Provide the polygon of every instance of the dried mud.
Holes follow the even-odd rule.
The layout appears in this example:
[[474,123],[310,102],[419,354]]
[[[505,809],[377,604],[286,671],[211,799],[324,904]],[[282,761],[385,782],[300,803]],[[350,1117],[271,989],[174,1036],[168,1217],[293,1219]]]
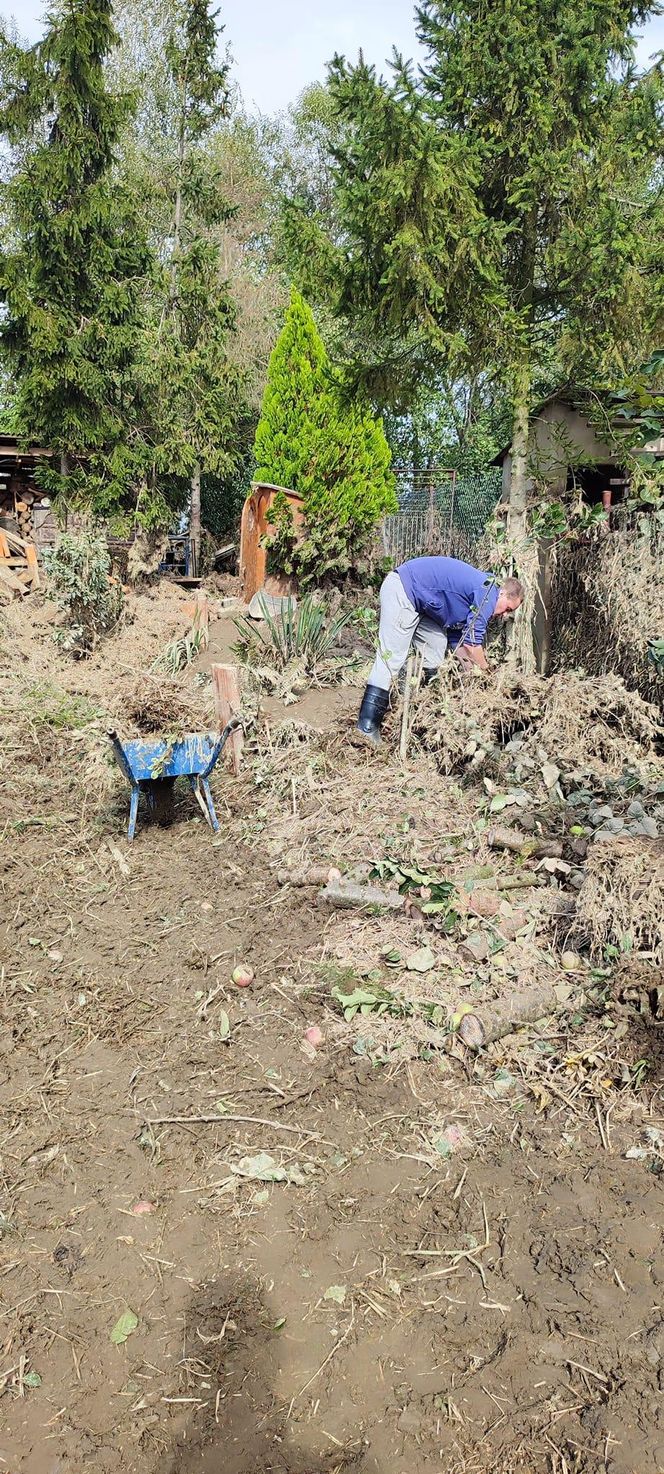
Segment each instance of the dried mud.
[[[3,773],[0,1094],[2,1137],[0,1456],[11,1474],[299,1474],[426,1474],[660,1474],[664,1467],[664,1352],[661,1153],[630,1160],[624,1154],[662,1121],[657,1079],[620,1085],[614,1064],[588,1058],[599,1024],[570,1037],[554,1022],[544,1040],[563,1062],[560,1091],[543,1102],[511,1055],[514,1090],[500,1097],[492,1084],[501,1053],[483,1070],[461,1060],[414,1059],[386,1067],[354,1053],[318,964],[354,945],[368,955],[380,949],[382,920],[369,917],[353,935],[347,919],[320,911],[314,893],[276,884],[279,862],[335,852],[343,865],[386,835],[453,830],[461,813],[459,792],[424,759],[400,785],[396,763],[386,791],[377,791],[390,759],[358,756],[347,743],[343,722],[354,694],[344,691],[308,707],[308,719],[333,722],[326,772],[302,757],[295,789],[262,748],[238,785],[226,771],[215,776],[221,834],[214,840],[185,795],[168,832],[143,822],[132,847],[123,839],[127,794],[119,783],[102,806],[79,809],[77,743],[60,742],[47,785],[49,825],[20,823],[39,814],[39,747]],[[114,647],[108,667],[68,668],[37,631],[31,652],[14,648],[15,670],[29,659],[74,691],[112,689],[118,669],[143,662],[143,653]],[[283,1165],[309,1164],[305,1186],[247,1181],[232,1169],[261,1150]],[[431,1151],[432,1138],[450,1122],[462,1127],[464,1145],[447,1159]],[[139,1321],[124,1345],[112,1344],[110,1331],[128,1307]],[[303,1030],[317,1021],[328,1041],[313,1059],[302,1047]],[[342,800],[362,778],[367,801],[350,822]],[[255,970],[254,985],[240,992],[229,979],[240,960]],[[109,833],[126,858],[130,876],[122,875],[104,840]],[[323,818],[310,772],[332,787]]]

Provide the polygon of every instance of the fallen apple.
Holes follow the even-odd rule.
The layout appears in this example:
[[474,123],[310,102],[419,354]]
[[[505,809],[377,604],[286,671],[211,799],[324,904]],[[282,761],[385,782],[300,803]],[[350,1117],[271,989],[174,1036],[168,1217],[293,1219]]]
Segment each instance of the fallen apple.
[[253,970],[249,967],[245,965],[239,965],[234,970],[232,974],[232,980],[235,985],[242,988],[250,986],[254,980],[255,975]]

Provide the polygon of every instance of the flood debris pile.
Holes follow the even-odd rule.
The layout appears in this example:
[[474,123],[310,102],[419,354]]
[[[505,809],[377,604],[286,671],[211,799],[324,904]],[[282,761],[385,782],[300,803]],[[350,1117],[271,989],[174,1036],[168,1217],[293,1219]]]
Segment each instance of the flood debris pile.
[[115,691],[112,706],[113,715],[124,735],[149,735],[155,733],[165,733],[172,736],[211,729],[214,721],[211,687],[195,687],[179,677],[144,670],[129,679],[126,686]]
[[664,678],[648,655],[648,642],[664,633],[664,532],[655,517],[641,517],[636,528],[613,530],[608,538],[605,531],[568,547],[556,563],[552,600],[553,616],[552,642],[555,670],[563,676],[568,668],[582,665],[592,674],[613,670],[648,699],[660,705],[664,696]]
[[622,954],[647,954],[647,960],[660,968],[664,963],[664,839],[636,838],[620,836],[609,842],[591,847],[586,862],[584,879],[576,902],[576,921],[579,932],[584,931],[591,958],[601,961],[606,956],[607,947],[617,949]]
[[440,771],[446,774],[472,775],[497,765],[502,771],[512,758],[523,773],[541,774],[545,763],[557,766],[559,779],[592,773],[596,779],[614,778],[630,767],[639,773],[656,757],[656,743],[661,730],[657,709],[627,688],[619,676],[611,675],[591,677],[576,671],[551,677],[521,676],[504,669],[489,681],[476,677],[468,678],[451,666],[420,696],[412,731],[417,746],[434,754]]

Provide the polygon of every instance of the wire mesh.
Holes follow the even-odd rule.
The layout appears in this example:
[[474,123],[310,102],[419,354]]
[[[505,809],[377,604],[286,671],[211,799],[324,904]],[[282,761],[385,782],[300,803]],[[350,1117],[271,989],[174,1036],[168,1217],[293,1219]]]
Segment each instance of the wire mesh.
[[399,511],[384,518],[381,529],[384,552],[397,564],[424,554],[443,554],[449,556],[471,556],[474,545],[479,542],[501,493],[501,469],[492,467],[481,471],[460,473],[444,468],[431,468],[424,472],[403,469],[396,471]]

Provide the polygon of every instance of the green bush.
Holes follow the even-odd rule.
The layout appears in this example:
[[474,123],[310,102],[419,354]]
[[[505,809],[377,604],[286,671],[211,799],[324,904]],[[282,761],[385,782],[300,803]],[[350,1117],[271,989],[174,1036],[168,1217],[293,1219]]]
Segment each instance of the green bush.
[[309,307],[294,288],[284,325],[271,357],[261,415],[255,439],[256,480],[298,491],[303,498],[304,526],[296,532],[286,498],[278,498],[271,514],[275,532],[270,542],[271,566],[300,578],[304,583],[342,576],[356,566],[365,553],[375,525],[386,512],[396,510],[394,480],[390,468],[390,451],[381,423],[366,404],[345,404]]
[[110,632],[117,624],[123,612],[124,598],[121,585],[112,575],[110,554],[104,539],[91,532],[78,537],[63,533],[55,548],[44,551],[44,562],[49,580],[49,588],[57,607],[65,615],[65,622],[55,633],[54,638],[61,647],[80,657],[92,650],[100,637]]

